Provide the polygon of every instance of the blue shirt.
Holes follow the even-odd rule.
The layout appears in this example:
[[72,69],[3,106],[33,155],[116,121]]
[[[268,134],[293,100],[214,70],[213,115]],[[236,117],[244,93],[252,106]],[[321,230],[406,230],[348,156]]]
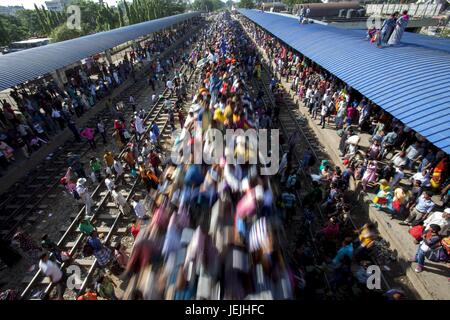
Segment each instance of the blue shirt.
[[430,213],[434,207],[434,205],[435,205],[431,199],[427,200],[425,199],[423,195],[418,198],[416,206],[416,210],[422,213]]
[[353,252],[353,246],[354,245],[350,244],[346,246],[345,246],[340,249],[339,250],[336,255],[332,262],[333,265],[337,267],[338,266],[340,265],[343,258],[346,254],[349,258],[352,258]]

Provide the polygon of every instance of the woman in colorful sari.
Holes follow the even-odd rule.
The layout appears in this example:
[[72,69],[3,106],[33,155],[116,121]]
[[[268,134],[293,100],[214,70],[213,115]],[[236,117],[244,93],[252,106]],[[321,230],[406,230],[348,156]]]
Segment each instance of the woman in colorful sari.
[[448,158],[443,158],[436,166],[433,171],[431,179],[431,187],[434,189],[439,189],[443,181],[445,181],[446,177],[448,173]]
[[382,207],[382,206],[386,206],[389,200],[389,198],[392,198],[391,190],[388,181],[382,178],[379,182],[380,185],[379,190],[377,194],[372,201],[374,203],[371,205],[378,209]]
[[377,161],[373,161],[369,160],[368,164],[363,176],[362,181],[362,187],[364,191],[366,191],[368,183],[375,181],[377,178]]
[[407,198],[408,194],[401,188],[396,188],[394,191],[394,195],[392,199],[388,200],[387,207],[387,208],[392,215],[392,218],[400,216],[404,208],[407,201]]
[[390,45],[398,45],[408,24],[409,20],[408,10],[404,10],[401,17],[397,19],[396,24],[396,26],[391,36],[388,41],[389,46]]

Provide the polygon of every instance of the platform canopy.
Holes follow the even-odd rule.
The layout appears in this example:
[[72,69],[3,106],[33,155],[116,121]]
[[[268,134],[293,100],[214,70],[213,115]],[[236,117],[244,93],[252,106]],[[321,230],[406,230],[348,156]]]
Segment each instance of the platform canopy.
[[450,155],[450,40],[405,32],[401,45],[380,49],[366,40],[364,30],[352,30],[317,24],[300,25],[295,17],[281,14],[263,12],[256,10],[238,10],[245,16],[270,33],[336,76],[434,144]]
[[41,76],[74,63],[92,55],[99,53],[124,43],[163,29],[199,15],[199,12],[190,12],[153,20],[98,33],[56,43],[12,53],[0,56],[0,91],[11,87],[37,78]]

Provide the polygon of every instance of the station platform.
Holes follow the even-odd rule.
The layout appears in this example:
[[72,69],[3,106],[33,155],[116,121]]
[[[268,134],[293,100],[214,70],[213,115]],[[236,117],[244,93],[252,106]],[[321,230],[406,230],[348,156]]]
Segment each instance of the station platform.
[[[352,211],[352,219],[362,225],[366,222],[365,219],[368,218],[377,225],[380,234],[390,245],[390,249],[396,253],[398,262],[416,291],[422,299],[431,300],[450,300],[450,267],[444,263],[435,263],[428,260],[427,261],[423,272],[418,274],[414,270],[415,264],[411,264],[408,259],[414,256],[418,246],[413,241],[412,236],[408,233],[409,227],[400,225],[398,220],[392,220],[390,215],[371,206],[372,200],[375,196],[374,191],[362,192],[360,186],[353,180],[350,187],[355,193],[360,207],[356,208]],[[324,129],[319,126],[319,120],[313,120],[308,114],[307,108],[303,106],[302,102],[298,101],[297,97],[292,97],[293,101],[300,107],[295,108],[295,112],[303,116],[318,138],[334,163],[342,168],[344,167],[340,158],[338,149],[340,138],[337,134],[334,123]],[[364,150],[370,146],[369,138],[372,137],[366,133],[358,133],[361,138],[359,146]],[[412,174],[411,172],[406,170],[405,178],[400,183],[404,185],[408,185],[407,181]],[[290,84],[283,79],[282,82],[287,92],[289,92]],[[439,197],[435,195],[432,199],[439,206],[442,204]]]

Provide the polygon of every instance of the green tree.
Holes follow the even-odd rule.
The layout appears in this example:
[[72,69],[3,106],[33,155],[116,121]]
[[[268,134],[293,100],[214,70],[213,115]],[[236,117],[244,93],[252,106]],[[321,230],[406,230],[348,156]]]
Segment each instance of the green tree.
[[121,27],[126,26],[126,24],[124,19],[124,15],[123,11],[121,7],[118,7],[118,11],[120,24]]
[[16,12],[16,16],[18,17],[21,22],[22,26],[26,28],[28,32],[28,34],[32,37],[42,37],[47,36],[46,32],[45,31],[42,27],[39,21],[38,15],[36,10],[21,10]]
[[213,11],[218,10],[224,7],[225,7],[225,5],[222,1],[218,0],[195,0],[192,5],[192,9],[199,11]]
[[0,45],[7,45],[11,42],[27,39],[30,35],[27,28],[23,25],[21,20],[17,16],[9,15],[0,15]]
[[50,37],[52,38],[52,42],[56,42],[63,41],[79,37],[83,35],[84,35],[82,31],[75,29],[69,29],[66,24],[62,24],[51,32]]
[[240,8],[244,8],[251,9],[255,7],[255,2],[252,0],[242,0],[238,3],[238,7]]

